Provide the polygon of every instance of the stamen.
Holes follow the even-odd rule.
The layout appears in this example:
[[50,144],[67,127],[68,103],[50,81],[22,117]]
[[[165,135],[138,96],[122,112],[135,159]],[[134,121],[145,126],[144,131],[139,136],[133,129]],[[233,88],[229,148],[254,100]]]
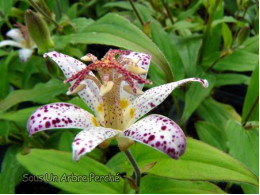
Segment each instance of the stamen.
[[133,64],[129,64],[127,65],[126,66],[126,70],[132,73],[137,74],[146,74],[147,72],[147,71]]
[[105,82],[100,88],[100,96],[104,96],[105,95],[112,90],[113,86],[114,86],[114,82],[112,81],[107,81],[109,82]]
[[97,62],[98,62],[98,61],[97,57],[92,54],[89,53],[84,56],[80,58],[82,59],[80,60],[84,61],[89,62],[87,61]]
[[132,89],[129,85],[124,85],[123,89],[127,92],[134,95],[140,95],[144,94],[144,92],[138,88],[137,87],[137,91],[135,94]]
[[[65,83],[70,82],[76,79],[75,83],[73,85],[70,89],[72,91],[79,85],[82,80],[84,80],[86,74],[87,75],[92,70],[113,69],[124,76],[125,79],[128,83],[132,89],[133,93],[137,93],[137,90],[133,80],[137,80],[138,83],[143,84],[141,83],[151,84],[152,82],[147,80],[136,74],[142,74],[146,73],[146,71],[138,67],[129,67],[127,68],[132,70],[132,72],[122,67],[122,64],[121,64],[115,60],[115,56],[119,54],[122,55],[126,55],[130,53],[130,51],[114,50],[109,50],[109,51],[102,60],[103,61],[98,61],[93,63],[89,65],[84,69],[66,80]],[[96,58],[92,56],[87,54],[88,57],[91,58],[95,59]]]
[[83,90],[86,86],[85,84],[79,84],[74,90],[70,91],[70,90],[65,94],[70,95],[71,95],[79,92]]

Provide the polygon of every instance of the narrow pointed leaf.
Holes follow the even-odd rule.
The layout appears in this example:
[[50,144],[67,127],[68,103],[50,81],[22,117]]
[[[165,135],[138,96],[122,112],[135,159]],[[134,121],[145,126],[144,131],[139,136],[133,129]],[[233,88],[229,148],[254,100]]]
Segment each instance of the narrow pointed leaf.
[[3,111],[17,104],[22,102],[29,101],[40,103],[49,103],[50,100],[57,95],[65,93],[68,87],[61,81],[56,79],[53,79],[46,83],[40,83],[36,85],[33,89],[24,90],[24,89],[12,91],[4,100],[0,102],[0,111]]
[[[143,167],[142,166],[150,162],[158,161],[157,163],[153,168],[148,171],[148,173],[158,176],[170,178],[174,179],[189,180],[197,180],[202,181],[206,180],[217,181],[229,181],[234,182],[249,183],[258,186],[258,178],[247,168],[241,163],[232,157],[221,151],[200,141],[189,138],[187,138],[187,146],[185,154],[176,161],[161,153],[146,146],[141,144],[137,144],[131,147],[131,150],[137,161],[139,166]],[[125,157],[124,153],[120,153],[114,157],[106,164],[111,168],[116,171],[132,170],[132,168]]]
[[218,186],[208,182],[188,181],[183,181],[170,179],[166,178],[148,175],[144,177],[143,177],[141,181],[141,186],[140,193],[145,194],[224,194],[225,192],[218,187]]
[[71,152],[63,152],[54,150],[32,149],[29,154],[25,155],[18,154],[17,157],[18,161],[33,175],[41,175],[48,174],[50,177],[50,174],[57,175],[57,181],[49,182],[51,184],[67,192],[74,193],[84,194],[85,193],[121,193],[123,192],[123,183],[121,178],[119,182],[95,182],[94,179],[83,182],[69,182],[62,178],[73,174],[75,176],[85,176],[88,180],[92,174],[101,176],[102,175],[110,175],[116,176],[116,173],[107,167],[100,163],[92,159],[87,157],[83,157],[81,161],[77,162],[73,161],[71,156]]
[[[245,121],[248,116],[251,109],[254,109],[247,120],[249,121],[252,120],[258,121],[259,119],[259,100],[257,100],[257,97],[259,97],[259,65],[257,65],[257,66],[252,74],[249,87],[248,88],[246,96],[243,107],[242,114],[242,122],[246,122]],[[255,108],[253,108],[255,101],[258,101],[258,102],[255,106]]]

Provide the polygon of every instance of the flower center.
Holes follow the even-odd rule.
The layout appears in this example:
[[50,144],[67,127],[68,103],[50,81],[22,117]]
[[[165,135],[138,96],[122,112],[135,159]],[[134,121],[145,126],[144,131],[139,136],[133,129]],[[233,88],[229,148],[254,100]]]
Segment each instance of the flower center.
[[[84,69],[67,79],[65,83],[75,80],[74,84],[71,86],[70,91],[72,93],[78,92],[88,86],[80,83],[86,79],[91,79],[96,83],[100,90],[100,96],[102,96],[102,102],[97,106],[96,111],[98,114],[102,113],[104,120],[104,126],[116,129],[123,130],[124,128],[124,112],[131,103],[126,99],[120,98],[120,94],[123,90],[129,93],[136,95],[140,94],[141,90],[136,87],[135,82],[142,84],[151,84],[151,81],[145,79],[140,76],[142,74],[146,74],[145,70],[137,66],[138,61],[128,58],[124,57],[124,55],[128,55],[131,51],[123,50],[114,50],[110,49],[107,53],[102,60],[98,60],[94,55],[88,54],[80,59],[85,61],[89,61],[93,62]],[[90,74],[89,74],[92,70],[96,70],[99,76],[98,79]],[[134,110],[130,109],[129,113],[130,117],[134,118]],[[122,82],[124,81],[129,85],[125,85],[122,89]]]

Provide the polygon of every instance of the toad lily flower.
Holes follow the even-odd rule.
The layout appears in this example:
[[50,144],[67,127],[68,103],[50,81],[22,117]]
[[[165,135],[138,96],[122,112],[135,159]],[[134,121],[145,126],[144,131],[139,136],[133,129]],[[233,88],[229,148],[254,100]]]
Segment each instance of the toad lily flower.
[[28,61],[33,52],[33,49],[37,47],[36,46],[34,42],[29,35],[27,27],[21,24],[17,24],[16,26],[20,28],[15,28],[8,31],[6,35],[7,36],[13,39],[14,40],[4,40],[0,42],[0,47],[8,46],[12,46],[20,48],[18,52],[19,52],[19,58],[24,62]]
[[[98,60],[94,55],[88,54],[80,59],[93,62],[87,66],[81,62],[69,56],[56,52],[49,52],[44,55],[45,58],[49,57],[57,63],[67,78],[66,83],[68,82],[72,85],[67,94],[78,94],[94,112],[95,116],[80,108],[74,105],[66,103],[53,103],[44,106],[35,111],[29,119],[27,128],[28,128],[30,135],[40,131],[57,128],[77,128],[82,130],[75,138],[72,145],[73,149],[73,157],[76,161],[83,155],[93,150],[96,146],[107,147],[112,139],[116,138],[120,150],[125,151],[136,141],[140,142],[156,149],[176,159],[184,153],[186,146],[186,139],[184,134],[180,127],[173,121],[167,117],[155,114],[146,117],[136,122],[139,119],[155,107],[165,100],[168,95],[177,87],[188,82],[199,82],[206,88],[208,84],[207,81],[197,78],[190,78],[152,88],[144,92],[142,90],[144,83],[151,84],[146,78],[151,58],[148,54],[119,50],[109,50],[102,60]],[[98,78],[93,74],[92,70],[96,70],[100,76]]]

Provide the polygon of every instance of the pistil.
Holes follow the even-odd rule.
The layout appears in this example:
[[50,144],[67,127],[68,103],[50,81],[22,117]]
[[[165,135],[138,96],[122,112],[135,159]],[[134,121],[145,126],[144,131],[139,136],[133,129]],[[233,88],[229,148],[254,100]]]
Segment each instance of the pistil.
[[[102,97],[103,102],[101,103],[103,106],[105,125],[107,127],[111,127],[115,129],[123,130],[124,125],[123,110],[120,103],[120,89],[122,81],[126,81],[128,84],[125,90],[130,93],[138,95],[141,94],[141,90],[136,87],[134,80],[141,84],[145,83],[147,84],[151,84],[151,82],[139,76],[146,73],[146,71],[136,65],[137,61],[130,59],[122,58],[122,55],[128,55],[131,51],[113,50],[109,50],[100,62],[94,55],[88,54],[82,57],[82,61],[89,61],[93,62],[84,69],[74,75],[66,80],[65,83],[76,80],[70,89],[71,93],[73,93],[85,87],[81,82],[85,79],[90,79],[97,83],[100,90],[100,94]],[[90,75],[92,70],[97,70],[99,77],[102,80],[97,82],[97,78]]]

